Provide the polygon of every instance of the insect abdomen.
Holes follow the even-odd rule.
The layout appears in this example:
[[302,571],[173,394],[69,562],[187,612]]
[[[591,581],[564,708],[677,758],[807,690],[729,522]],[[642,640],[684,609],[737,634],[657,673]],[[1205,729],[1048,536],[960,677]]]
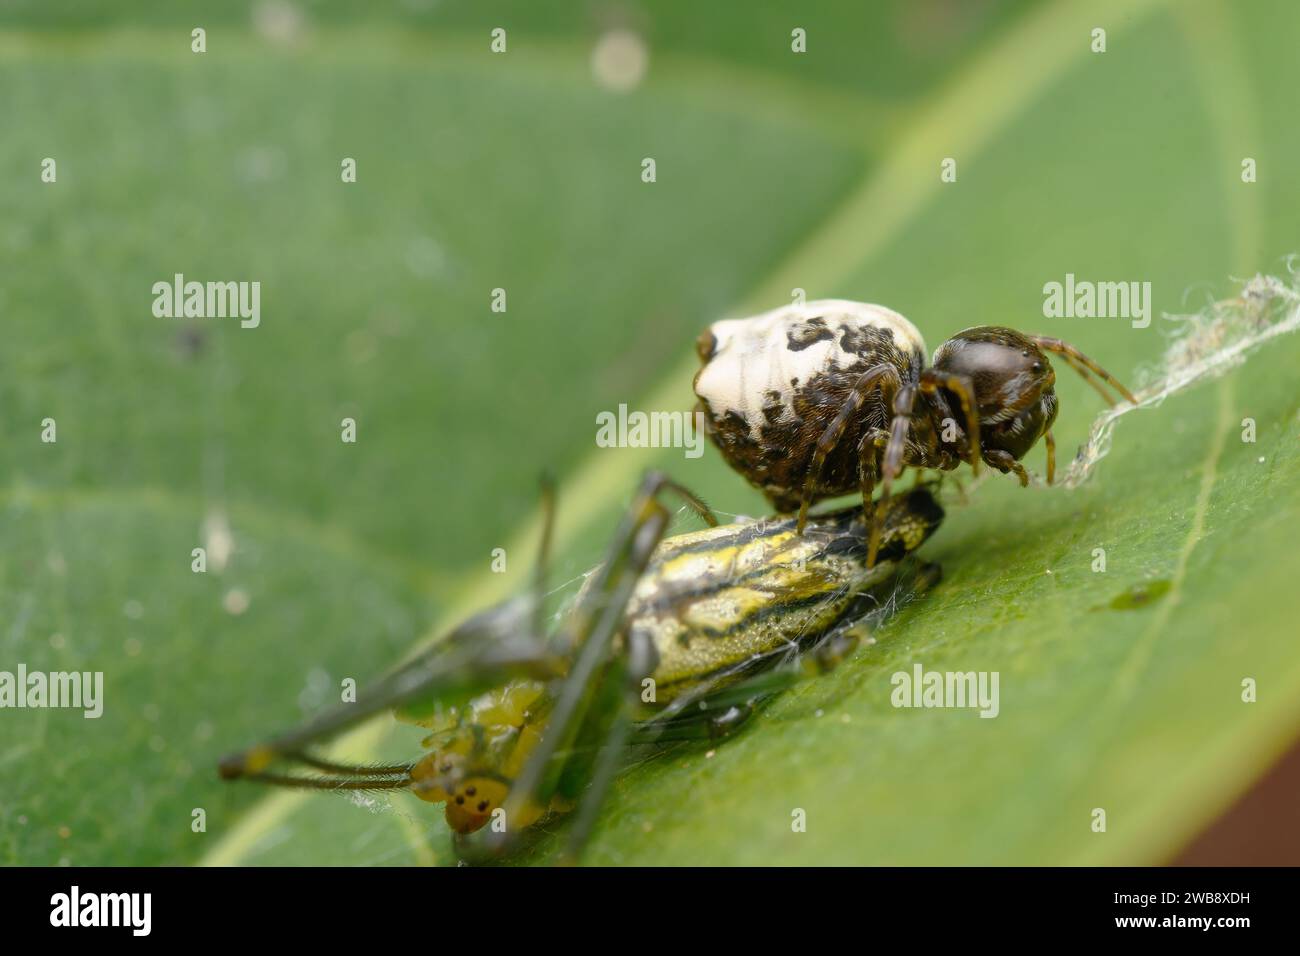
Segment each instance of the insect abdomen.
[[[836,623],[868,577],[885,569],[866,570],[861,555],[827,548],[829,542],[843,543],[847,536],[813,528],[805,537],[796,536],[792,521],[726,527],[670,539],[656,556],[628,609],[628,627],[652,639],[660,657],[654,674],[657,702],[664,704],[691,687],[750,660],[792,648],[799,642],[814,639]],[[847,530],[851,514],[842,519]]]

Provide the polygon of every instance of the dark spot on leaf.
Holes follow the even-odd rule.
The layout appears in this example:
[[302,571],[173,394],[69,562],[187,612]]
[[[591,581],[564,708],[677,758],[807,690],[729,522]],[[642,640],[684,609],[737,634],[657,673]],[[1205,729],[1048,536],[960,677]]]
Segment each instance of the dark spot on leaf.
[[1118,610],[1128,610],[1144,607],[1163,597],[1170,589],[1170,581],[1161,579],[1142,583],[1133,586],[1119,595],[1110,602],[1110,608]]
[[176,333],[173,340],[173,345],[178,356],[186,360],[196,360],[203,356],[206,351],[208,343],[207,333],[201,328],[191,327],[180,330]]

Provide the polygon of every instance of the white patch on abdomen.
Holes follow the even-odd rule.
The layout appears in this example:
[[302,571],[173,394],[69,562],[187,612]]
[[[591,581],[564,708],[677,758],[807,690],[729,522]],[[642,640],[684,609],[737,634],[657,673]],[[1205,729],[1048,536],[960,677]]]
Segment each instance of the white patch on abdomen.
[[[764,421],[763,408],[769,404],[769,393],[777,392],[783,406],[782,419],[794,416],[790,399],[796,379],[801,386],[835,366],[845,367],[857,359],[840,348],[841,324],[889,329],[900,352],[926,356],[923,338],[914,325],[902,315],[883,306],[844,300],[819,300],[785,306],[749,318],[720,320],[709,326],[716,342],[712,358],[705,364],[695,382],[695,393],[707,403],[716,417],[735,410],[748,421],[751,435],[758,439],[758,430]],[[790,348],[789,331],[817,317],[824,319],[832,335],[796,351]]]

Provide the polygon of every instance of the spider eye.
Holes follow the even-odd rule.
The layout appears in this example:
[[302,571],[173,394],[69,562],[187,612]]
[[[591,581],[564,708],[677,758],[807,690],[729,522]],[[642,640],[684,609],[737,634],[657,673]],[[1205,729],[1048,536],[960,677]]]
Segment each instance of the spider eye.
[[698,337],[696,343],[696,350],[701,362],[706,363],[713,357],[716,351],[717,343],[716,337],[710,329],[705,329]]

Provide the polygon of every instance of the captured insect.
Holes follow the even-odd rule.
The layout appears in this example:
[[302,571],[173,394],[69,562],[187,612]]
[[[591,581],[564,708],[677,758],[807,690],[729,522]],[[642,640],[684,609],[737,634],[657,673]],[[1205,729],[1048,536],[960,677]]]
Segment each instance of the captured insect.
[[[967,328],[940,345],[929,368],[920,331],[902,315],[882,306],[845,300],[819,300],[779,308],[753,317],[714,322],[696,341],[702,365],[693,383],[708,433],[729,464],[763,492],[779,513],[798,512],[798,527],[803,529],[811,503],[860,489],[865,512],[871,513],[874,488],[880,482],[882,503],[889,498],[892,484],[905,467],[951,470],[968,461],[976,474],[981,461],[1003,473],[1014,472],[1024,487],[1030,478],[1020,461],[1041,437],[1046,443],[1048,484],[1055,479],[1055,444],[1051,430],[1058,411],[1054,371],[1045,352],[1058,354],[1112,405],[1102,380],[1129,402],[1136,402],[1131,392],[1091,359],[1061,340],[993,326]],[[881,540],[883,510],[872,522],[867,562],[874,562]]]
[[[527,829],[548,815],[574,811],[563,856],[576,859],[627,746],[725,736],[767,699],[790,683],[834,666],[891,607],[902,580],[900,564],[930,536],[944,513],[924,484],[889,503],[884,512],[878,564],[867,566],[867,529],[859,508],[848,508],[811,518],[801,535],[793,518],[718,524],[702,501],[661,474],[644,478],[608,549],[548,636],[543,609],[555,495],[545,490],[545,519],[536,576],[528,593],[482,611],[356,698],[284,734],[222,760],[222,777],[319,790],[408,790],[424,800],[443,804],[462,859],[488,859],[516,848]],[[315,755],[312,748],[371,715],[387,708],[428,730],[421,760],[384,766],[343,764]],[[711,526],[664,539],[672,515],[662,499],[674,494]],[[915,594],[938,580],[937,566],[915,568],[908,590]]]

